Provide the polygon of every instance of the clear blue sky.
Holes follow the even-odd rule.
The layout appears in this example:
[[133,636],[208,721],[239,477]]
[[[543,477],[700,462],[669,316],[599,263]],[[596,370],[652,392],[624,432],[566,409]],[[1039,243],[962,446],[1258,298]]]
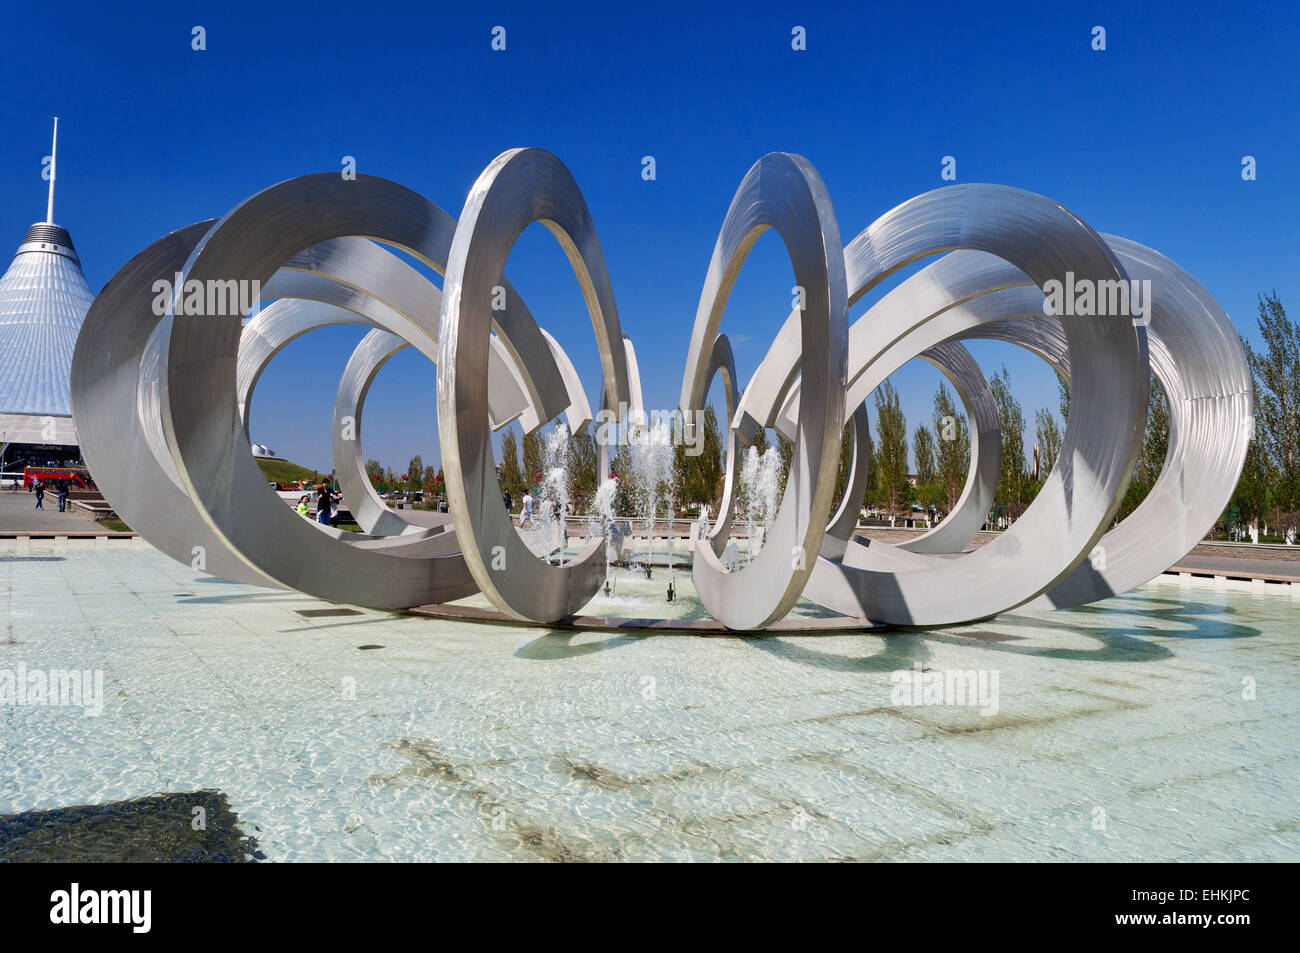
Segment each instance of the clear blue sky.
[[[356,156],[359,171],[401,181],[458,216],[469,185],[494,155],[515,146],[547,147],[570,167],[589,202],[609,263],[623,326],[637,344],[650,407],[674,407],[698,296],[721,218],[746,169],[766,151],[787,150],[808,156],[827,182],[845,241],[889,208],[941,183],[940,158],[955,155],[959,182],[1000,182],[1050,195],[1097,227],[1151,245],[1182,264],[1216,295],[1248,338],[1253,336],[1256,295],[1274,288],[1299,316],[1300,153],[1297,126],[1299,14],[1293,4],[976,3],[948,4],[742,4],[725,11],[694,5],[396,4],[220,4],[9,4],[0,38],[0,233],[16,247],[28,225],[44,217],[45,185],[39,177],[53,115],[61,116],[57,221],[70,229],[94,291],[136,251],[168,230],[223,213],[249,194],[288,177],[339,168],[343,155]],[[318,331],[291,346],[263,377],[255,405],[252,437],[307,465],[329,468],[329,414],[336,382],[359,330]],[[538,318],[572,354],[595,404],[600,384],[596,353],[576,282],[551,236],[534,225],[509,259],[508,273]],[[389,363],[373,388],[362,437],[371,454],[400,470],[413,452],[437,460],[433,369],[409,352]],[[735,340],[742,379],[753,369],[787,312],[792,275],[778,239],[769,233],[756,246],[723,323]],[[1056,407],[1055,378],[1039,362],[1006,346],[986,344],[975,351],[990,373],[1005,360],[1029,421],[1038,406]],[[915,361],[896,376],[910,428],[928,419],[936,373]],[[1257,157],[1258,180],[1241,180],[1242,156]],[[190,50],[194,25],[207,28],[207,51]],[[1107,28],[1107,51],[1089,48],[1094,25]],[[658,180],[641,180],[643,155],[656,157]],[[507,28],[507,51],[489,49],[496,24]],[[791,50],[791,28],[807,29],[807,51]]]

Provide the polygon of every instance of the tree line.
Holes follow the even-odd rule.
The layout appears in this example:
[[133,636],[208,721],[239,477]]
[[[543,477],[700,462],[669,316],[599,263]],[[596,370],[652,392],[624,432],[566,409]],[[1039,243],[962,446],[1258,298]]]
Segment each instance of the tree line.
[[1254,393],[1253,436],[1235,493],[1216,526],[1216,532],[1225,533],[1236,527],[1259,526],[1261,541],[1281,541],[1288,530],[1300,534],[1300,326],[1289,319],[1276,291],[1258,298],[1258,327],[1263,346],[1257,351],[1243,337],[1242,342],[1252,374]]
[[424,465],[421,455],[417,454],[411,458],[403,472],[397,472],[390,467],[386,468],[378,460],[370,459],[365,462],[365,470],[373,488],[380,493],[408,493],[423,492],[427,500],[435,500],[444,496],[442,469]]

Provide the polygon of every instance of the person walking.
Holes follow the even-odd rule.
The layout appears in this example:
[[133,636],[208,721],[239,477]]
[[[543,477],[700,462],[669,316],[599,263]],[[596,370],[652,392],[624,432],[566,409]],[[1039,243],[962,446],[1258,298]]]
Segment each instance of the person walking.
[[330,525],[331,501],[331,495],[330,490],[327,484],[321,483],[316,493],[317,505],[317,512],[316,514],[317,522],[323,525]]
[[530,490],[526,490],[523,500],[523,507],[520,524],[522,526],[526,523],[533,526],[534,499]]
[[43,510],[43,501],[45,490],[42,482],[38,481],[35,485],[35,510]]
[[57,486],[58,512],[65,512],[69,492],[66,480],[59,480]]
[[513,505],[512,496],[508,490],[503,492],[502,497],[505,508],[508,514],[512,511]]
[[305,494],[300,497],[297,508],[297,512],[302,516],[306,518],[309,517],[309,495]]

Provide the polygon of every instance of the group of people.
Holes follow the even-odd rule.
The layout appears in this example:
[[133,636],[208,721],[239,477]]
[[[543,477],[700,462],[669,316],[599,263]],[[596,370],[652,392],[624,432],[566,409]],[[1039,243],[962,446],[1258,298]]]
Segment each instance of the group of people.
[[[321,483],[315,493],[317,506],[316,513],[316,521],[323,525],[337,525],[338,513],[342,503],[342,494],[337,491],[332,491],[327,483]],[[305,518],[310,518],[310,494],[304,494],[299,498],[297,512]]]
[[[65,512],[69,493],[68,480],[55,480],[55,488],[57,492],[58,512]],[[46,490],[43,480],[34,482],[35,510],[44,510],[43,502]],[[17,481],[14,485],[16,490]]]
[[[522,502],[519,524],[521,528],[526,525],[531,527],[536,525],[536,502],[530,490],[526,490]],[[513,512],[513,498],[509,491],[502,492],[502,499],[508,515]],[[552,517],[557,520],[561,518],[562,512],[561,504],[558,499],[552,502]]]

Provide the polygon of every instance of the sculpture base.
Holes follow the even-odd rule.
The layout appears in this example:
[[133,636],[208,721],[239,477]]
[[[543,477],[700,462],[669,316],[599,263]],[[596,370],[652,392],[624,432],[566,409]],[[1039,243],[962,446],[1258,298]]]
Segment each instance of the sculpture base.
[[553,623],[539,623],[519,620],[495,609],[434,603],[405,610],[411,614],[433,618],[477,623],[565,630],[673,632],[705,636],[760,636],[772,633],[836,633],[881,630],[889,628],[868,622],[864,619],[841,616],[826,618],[787,617],[761,631],[746,632],[729,629],[714,619],[686,619],[575,615]]

